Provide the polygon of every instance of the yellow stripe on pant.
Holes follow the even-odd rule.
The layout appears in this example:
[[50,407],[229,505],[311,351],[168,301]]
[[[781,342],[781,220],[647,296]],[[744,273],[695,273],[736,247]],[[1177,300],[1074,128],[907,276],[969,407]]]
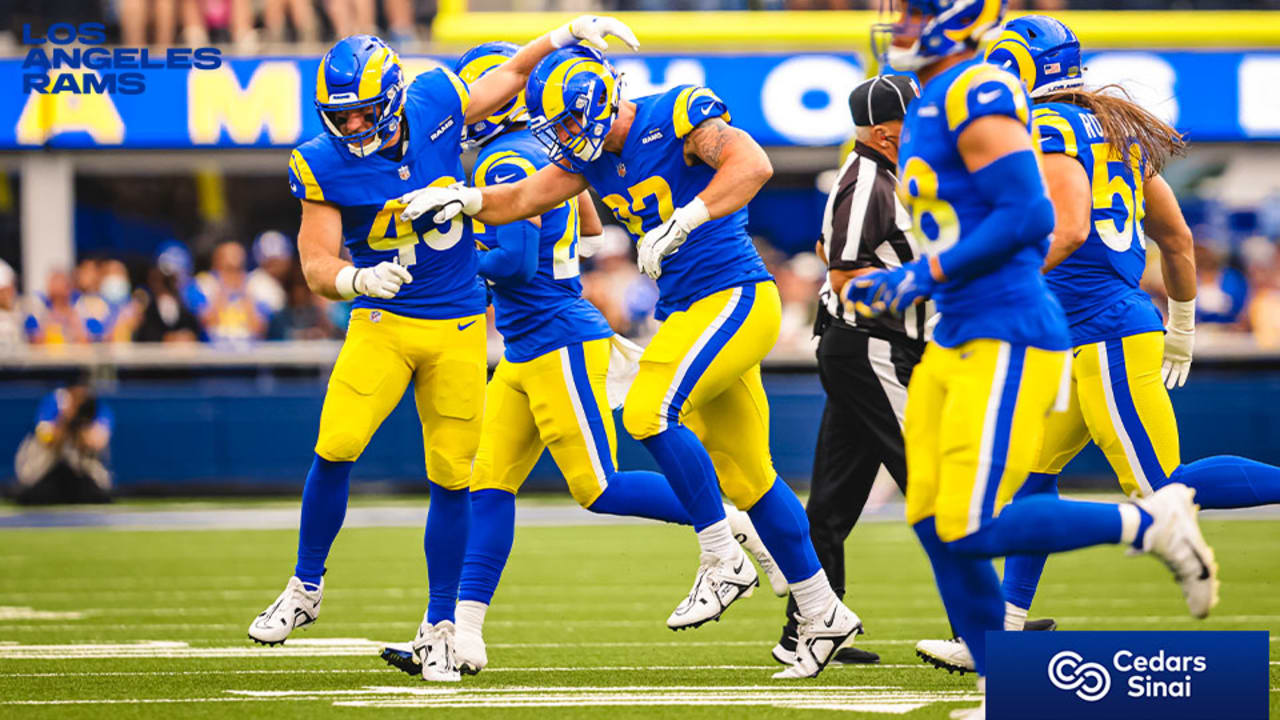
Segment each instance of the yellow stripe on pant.
[[324,459],[337,462],[357,460],[378,427],[399,402],[411,381],[422,427],[426,473],[431,482],[452,490],[469,486],[472,463],[478,447],[483,416],[486,367],[486,323],[484,315],[442,320],[410,318],[382,310],[356,309],[352,314],[347,336],[331,374],[323,406],[315,452]]
[[1071,404],[1067,412],[1053,414],[1048,420],[1044,445],[1034,472],[1058,474],[1091,438],[1102,450],[1126,494],[1150,494],[1181,464],[1177,424],[1168,393],[1162,381],[1163,336],[1162,332],[1148,332],[1081,346],[1074,349]]
[[698,436],[713,462],[723,492],[738,508],[750,508],[772,485],[776,477],[769,449],[769,411],[761,380],[759,364],[778,339],[782,303],[772,280],[718,291],[667,317],[641,357],[640,370],[626,398],[622,419],[629,434],[640,440],[660,433],[672,424],[684,424]]
[[1067,353],[1016,345],[992,339],[976,339],[950,349],[931,343],[912,375],[905,412],[904,427],[908,473],[907,494],[907,520],[911,525],[934,515],[938,537],[947,543],[976,532],[1008,503],[1025,480],[1041,448],[1045,421],[1061,388]]
[[606,338],[570,345],[522,363],[501,360],[486,391],[486,415],[471,490],[498,489],[516,494],[544,449],[548,447],[575,500],[584,507],[590,506],[607,487],[607,480],[616,467],[616,434],[611,410],[606,399],[605,382],[610,356],[610,340]]

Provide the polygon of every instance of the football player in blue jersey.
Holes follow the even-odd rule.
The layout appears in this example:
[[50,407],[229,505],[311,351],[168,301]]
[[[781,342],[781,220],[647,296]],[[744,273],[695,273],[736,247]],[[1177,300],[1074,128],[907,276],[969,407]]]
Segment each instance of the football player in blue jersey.
[[[1085,90],[1079,40],[1062,22],[1042,15],[1012,19],[987,50],[986,59],[1020,77],[1036,104],[1032,111],[1033,137],[1038,137],[1048,189],[1056,214],[1053,241],[1043,267],[1050,288],[1065,310],[1074,354],[1068,410],[1050,415],[1042,451],[1015,499],[1057,494],[1057,475],[1091,439],[1102,449],[1127,495],[1149,496],[1172,481],[1194,489],[1196,503],[1203,508],[1237,508],[1280,502],[1280,469],[1240,457],[1219,456],[1181,465],[1177,425],[1168,391],[1185,383],[1192,357],[1196,287],[1192,234],[1161,171],[1166,159],[1183,151],[1183,140],[1175,130],[1119,93]],[[1005,566],[1006,629],[1022,629],[1045,563],[1044,554],[1009,557]],[[1146,239],[1154,241],[1161,251],[1162,270],[1169,297],[1167,328],[1139,281],[1146,266]],[[953,669],[972,669],[971,657],[953,642],[923,640],[918,650],[936,664]]]
[[[1031,552],[1050,553],[1115,542],[1157,555],[1175,572],[1193,617],[1205,617],[1217,599],[1216,565],[1196,521],[1191,489],[1172,483],[1153,495],[1128,504],[1074,502],[1047,495],[1009,504],[1031,469],[1043,439],[1046,418],[1070,381],[1070,338],[1064,313],[1040,274],[1055,221],[1032,141],[1030,99],[1017,77],[976,57],[979,40],[1001,22],[1004,0],[904,0],[897,22],[875,26],[872,38],[882,62],[896,70],[915,71],[925,88],[904,121],[899,162],[901,192],[925,256],[901,268],[873,273],[850,282],[845,292],[850,309],[867,314],[901,310],[918,299],[932,296],[942,317],[909,385],[904,427],[908,473],[907,518],[928,554],[949,619],[973,655],[982,691],[985,685],[985,632],[1003,628],[1004,599],[990,558]],[[956,712],[953,717],[984,718],[986,700],[980,707]]]
[[[486,369],[484,288],[477,276],[477,259],[469,222],[403,221],[399,195],[422,184],[448,185],[464,178],[459,141],[464,125],[487,117],[519,93],[535,64],[554,49],[584,40],[605,47],[605,35],[616,35],[634,48],[636,39],[625,25],[611,18],[583,16],[522,47],[506,65],[470,86],[444,67],[425,72],[408,84],[396,53],[378,38],[361,34],[341,40],[320,60],[314,101],[326,131],[295,149],[289,158],[289,184],[301,203],[300,259],[309,287],[326,298],[355,300],[348,335],[332,372],[321,416],[315,457],[304,487],[296,568],[285,590],[250,626],[249,637],[266,645],[283,642],[293,629],[315,621],[321,601],[326,557],[345,516],[350,470],[375,431],[412,383],[422,426],[426,468],[432,495],[425,534],[430,600],[414,649],[421,658],[425,680],[458,680],[449,643],[469,516],[468,488],[482,421]],[[345,245],[353,262],[340,257]]]
[[[484,618],[513,544],[515,495],[543,450],[549,448],[575,499],[591,512],[644,517],[688,525],[692,521],[664,478],[655,472],[617,470],[615,431],[605,379],[630,365],[619,361],[631,348],[613,346],[627,342],[615,336],[602,314],[582,296],[578,250],[581,235],[598,235],[603,229],[589,194],[585,191],[536,217],[500,226],[475,224],[476,241],[488,250],[480,254],[479,273],[491,282],[496,325],[505,340],[505,353],[487,387],[485,417],[471,483],[472,525],[460,582],[455,651],[459,671],[472,675],[488,665],[482,630]],[[476,187],[516,182],[550,163],[544,148],[527,129],[528,117],[523,92],[490,116],[467,126],[465,142],[481,148],[472,175]],[[470,86],[514,56],[519,47],[507,42],[489,42],[472,49],[459,58],[454,71]],[[779,575],[744,512],[728,509],[735,535],[768,572]],[[389,647],[383,658],[406,671],[416,670],[411,656]]]
[[728,107],[708,87],[684,86],[631,101],[620,98],[618,75],[602,55],[585,48],[566,48],[542,60],[525,90],[533,133],[547,148],[552,162],[519,182],[481,187],[426,188],[408,198],[407,219],[430,213],[440,223],[462,211],[487,224],[507,224],[547,212],[591,186],[638,243],[640,269],[658,281],[661,328],[640,359],[640,369],[623,405],[624,426],[653,454],[697,532],[703,553],[693,588],[666,621],[672,630],[694,627],[719,617],[732,602],[753,592],[759,576],[735,540],[720,499],[720,489],[738,508],[746,511],[791,588],[801,615],[796,663],[778,674],[781,678],[817,676],[835,652],[861,629],[860,619],[835,596],[815,555],[802,505],[773,469],[768,442],[768,408],[758,365],[777,339],[780,321],[779,293],[745,230],[746,204],[773,173],[768,157],[749,135],[731,126]]

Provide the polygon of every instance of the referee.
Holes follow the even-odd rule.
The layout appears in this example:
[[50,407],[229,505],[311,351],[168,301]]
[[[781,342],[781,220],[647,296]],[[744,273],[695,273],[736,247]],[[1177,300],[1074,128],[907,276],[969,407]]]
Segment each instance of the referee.
[[[899,137],[907,107],[920,95],[914,81],[903,75],[874,76],[855,87],[849,98],[857,142],[842,167],[827,200],[818,254],[828,262],[828,278],[820,293],[819,318],[814,331],[821,337],[817,352],[820,377],[827,396],[815,453],[807,512],[813,544],[832,587],[841,598],[845,593],[845,562],[843,544],[860,516],[882,464],[904,492],[907,475],[901,426],[911,371],[920,360],[933,323],[934,310],[932,302],[909,307],[899,316],[887,313],[871,320],[844,313],[839,293],[851,278],[879,269],[898,267],[915,259],[918,251],[911,236],[909,215],[896,196]],[[795,654],[797,610],[794,600],[788,601],[788,621],[772,656],[780,662],[792,662]],[[833,659],[845,663],[879,663],[878,654],[846,646]]]

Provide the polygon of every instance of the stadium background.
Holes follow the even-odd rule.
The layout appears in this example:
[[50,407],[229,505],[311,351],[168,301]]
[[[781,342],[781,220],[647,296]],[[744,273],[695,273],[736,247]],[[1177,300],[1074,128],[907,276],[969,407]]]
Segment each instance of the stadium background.
[[[158,2],[0,3],[0,179],[0,257],[17,271],[17,294],[0,289],[0,327],[19,328],[0,344],[0,482],[13,478],[12,453],[33,425],[36,405],[52,388],[87,377],[116,413],[111,455],[119,492],[180,494],[297,489],[311,454],[325,378],[339,347],[344,309],[310,296],[291,256],[275,270],[283,308],[272,313],[265,302],[221,306],[215,296],[240,272],[235,252],[219,252],[221,279],[207,274],[219,246],[235,243],[246,249],[245,272],[273,255],[269,231],[281,231],[291,244],[299,213],[283,173],[289,147],[321,130],[310,102],[318,58],[332,33],[360,29],[353,17],[372,16],[415,72],[452,58],[473,43],[498,38],[522,41],[580,10],[620,11],[644,44],[644,53],[612,53],[634,96],[683,82],[711,85],[728,102],[736,122],[767,146],[777,174],[751,206],[751,229],[778,279],[785,303],[783,335],[767,366],[775,458],[779,471],[796,486],[807,482],[821,402],[808,333],[822,267],[813,255],[826,187],[851,128],[844,99],[856,81],[874,69],[865,49],[874,13],[855,9],[866,3],[764,2],[698,0],[682,5],[712,12],[639,12],[663,2],[542,2],[400,0],[294,3],[311,11],[275,24],[276,0],[162,0]],[[1188,135],[1193,150],[1167,170],[1201,247],[1200,326],[1193,380],[1173,395],[1182,428],[1184,460],[1226,451],[1280,464],[1280,270],[1280,92],[1280,21],[1271,2],[1151,2],[1031,2],[1033,8],[1056,9],[1083,37],[1092,82],[1117,81]],[[226,62],[216,71],[149,70],[146,92],[133,96],[26,96],[21,91],[21,26],[64,21],[104,21],[118,44],[220,45]],[[141,306],[153,291],[158,253],[175,245],[188,249],[191,266],[180,271],[205,291],[194,342],[134,343]],[[603,255],[584,265],[584,286],[618,330],[642,339],[652,331],[653,287],[635,272],[627,243],[616,235]],[[408,397],[381,429],[354,472],[358,488],[421,488],[421,435]],[[1067,470],[1072,482],[1109,482],[1101,456],[1091,449]],[[624,437],[619,453],[623,467],[648,467],[649,456]],[[528,487],[559,489],[556,468],[543,458]],[[171,29],[144,14],[162,6],[176,10]],[[1150,291],[1161,298],[1158,272],[1148,273]],[[1097,6],[1140,8],[1094,12]],[[495,334],[490,357],[501,351]]]

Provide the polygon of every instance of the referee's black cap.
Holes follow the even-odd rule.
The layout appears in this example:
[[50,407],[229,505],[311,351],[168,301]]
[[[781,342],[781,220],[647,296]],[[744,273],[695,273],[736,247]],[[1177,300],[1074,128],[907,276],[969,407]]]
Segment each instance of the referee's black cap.
[[904,118],[908,106],[921,95],[915,81],[908,75],[878,75],[863,81],[854,88],[849,97],[849,104],[854,124],[858,127],[867,127]]

